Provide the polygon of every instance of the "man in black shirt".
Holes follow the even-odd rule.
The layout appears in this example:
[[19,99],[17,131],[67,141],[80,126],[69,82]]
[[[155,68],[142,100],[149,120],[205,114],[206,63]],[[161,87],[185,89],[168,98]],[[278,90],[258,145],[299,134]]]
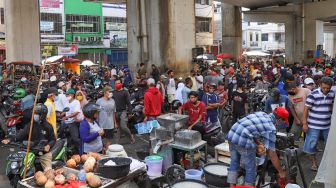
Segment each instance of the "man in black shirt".
[[234,121],[235,122],[239,119],[243,117],[247,114],[248,114],[248,110],[247,95],[244,91],[243,89],[244,85],[244,81],[242,80],[238,80],[237,83],[237,90],[232,92],[232,113]]
[[[52,164],[52,153],[50,152],[56,141],[56,140],[52,126],[46,121],[46,117],[48,112],[48,110],[46,106],[40,103],[36,105],[34,116],[34,122],[32,132],[31,142],[35,143],[32,147],[36,146],[43,147],[44,153],[40,158],[41,166],[42,164],[43,169],[45,169],[49,167],[51,168],[52,167],[51,162]],[[12,141],[19,142],[21,142],[28,139],[30,128],[30,126],[25,126],[25,127],[15,138],[11,138],[3,140],[2,141],[3,144],[8,144]],[[43,146],[40,145],[43,144]]]
[[129,137],[131,141],[131,143],[134,143],[135,141],[134,136],[132,135],[130,130],[127,125],[128,121],[127,111],[128,112],[130,113],[132,111],[132,107],[130,101],[130,96],[127,90],[123,89],[122,83],[117,82],[115,86],[115,90],[113,92],[113,96],[115,101],[116,107],[116,117],[118,125],[120,125],[120,127]]

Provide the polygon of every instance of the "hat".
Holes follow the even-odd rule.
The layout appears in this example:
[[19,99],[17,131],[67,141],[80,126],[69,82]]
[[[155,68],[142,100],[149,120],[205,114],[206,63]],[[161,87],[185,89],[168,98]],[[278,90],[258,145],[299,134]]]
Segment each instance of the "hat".
[[66,84],[62,81],[58,83],[58,87],[60,88],[64,86]]
[[71,88],[72,89],[68,89],[66,92],[66,96],[67,94],[71,94],[75,95],[75,90]]
[[107,87],[104,87],[102,91],[103,91],[103,93],[107,92],[108,90],[109,92],[113,90],[112,89],[110,86],[105,86]]
[[160,78],[162,79],[166,79],[168,78],[164,75],[161,75]]
[[147,85],[154,85],[155,84],[155,80],[153,78],[149,78],[147,81]]
[[273,112],[273,114],[274,114],[278,117],[285,121],[285,122],[288,126],[289,122],[288,121],[289,113],[286,109],[282,107],[280,107],[276,108]]
[[306,78],[304,81],[304,83],[305,85],[314,84],[314,80],[311,78]]

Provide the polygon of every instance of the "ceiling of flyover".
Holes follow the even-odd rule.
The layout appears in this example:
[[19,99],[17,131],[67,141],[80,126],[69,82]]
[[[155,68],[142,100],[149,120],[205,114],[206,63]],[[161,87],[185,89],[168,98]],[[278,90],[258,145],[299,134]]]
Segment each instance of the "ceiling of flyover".
[[[238,6],[254,9],[266,7],[275,6],[284,6],[288,4],[297,4],[302,2],[302,0],[222,0],[223,3],[227,3],[232,4]],[[318,0],[304,0],[306,4],[307,3],[316,1],[320,1]],[[321,0],[324,1],[326,0]]]

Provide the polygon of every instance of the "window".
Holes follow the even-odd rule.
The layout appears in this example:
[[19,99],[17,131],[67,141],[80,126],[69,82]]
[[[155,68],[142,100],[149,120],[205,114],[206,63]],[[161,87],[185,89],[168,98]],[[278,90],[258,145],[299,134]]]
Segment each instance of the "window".
[[209,0],[195,0],[195,3],[205,5],[211,5],[212,2]]
[[196,17],[196,31],[197,33],[202,32],[212,32],[212,18],[198,17]]
[[266,25],[268,23],[262,22],[258,22],[257,25]]
[[254,34],[250,33],[250,41],[253,41],[253,35]]
[[256,40],[258,43],[259,39],[259,35],[260,34],[256,33]]
[[40,26],[40,30],[41,34],[62,34],[62,16],[61,14],[51,13],[41,13],[40,16],[41,23]]
[[4,8],[0,8],[0,16],[1,16],[0,20],[0,24],[5,24],[4,12]]
[[281,40],[281,33],[275,33],[275,41],[276,41],[280,42]]
[[104,33],[107,34],[110,32],[108,31],[126,31],[127,19],[124,17],[104,17]]
[[66,30],[67,32],[80,33],[99,33],[100,31],[100,17],[98,16],[79,15],[74,15],[70,14],[71,15],[66,15]]
[[263,34],[261,35],[262,41],[268,41],[268,33]]

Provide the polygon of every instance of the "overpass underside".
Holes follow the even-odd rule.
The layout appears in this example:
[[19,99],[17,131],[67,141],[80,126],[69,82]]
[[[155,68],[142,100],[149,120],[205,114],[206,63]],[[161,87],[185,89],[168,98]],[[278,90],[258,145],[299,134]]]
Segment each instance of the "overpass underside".
[[[194,0],[127,0],[93,0],[97,2],[114,3],[127,3],[128,57],[129,64],[132,70],[136,70],[139,64],[142,62],[146,63],[149,68],[151,64],[155,64],[164,69],[173,69],[182,74],[188,72],[192,67],[192,50],[195,46],[195,9]],[[286,27],[286,58],[289,63],[302,60],[313,61],[306,56],[308,50],[316,50],[317,45],[323,44],[323,32],[335,32],[336,12],[335,14],[336,1],[330,0],[315,2],[311,0],[298,0],[222,0],[222,52],[234,54],[237,58],[241,53],[242,39],[241,20],[256,22],[278,22],[285,23]],[[38,0],[5,0],[6,20],[7,62],[20,61],[30,61],[40,65],[39,11]],[[250,11],[244,12],[242,19],[241,7],[245,7],[250,8]]]

